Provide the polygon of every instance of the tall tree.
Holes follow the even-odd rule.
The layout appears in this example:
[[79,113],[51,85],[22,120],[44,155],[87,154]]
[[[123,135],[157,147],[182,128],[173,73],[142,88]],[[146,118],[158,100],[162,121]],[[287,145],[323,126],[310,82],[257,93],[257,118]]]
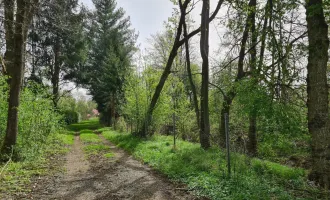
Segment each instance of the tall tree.
[[328,30],[328,26],[325,19],[323,8],[323,0],[308,0],[306,3],[306,13],[309,44],[309,52],[307,70],[308,71],[307,78],[307,89],[308,97],[307,101],[308,113],[308,128],[312,138],[312,158],[313,164],[310,176],[311,179],[315,180],[323,186],[330,188],[330,143],[329,120],[329,105],[328,96],[327,73],[328,51],[329,47]]
[[5,18],[5,25],[6,47],[6,51],[5,55],[6,65],[8,72],[9,77],[10,75],[9,84],[10,88],[8,102],[9,102],[8,109],[8,115],[6,133],[5,139],[1,151],[2,155],[6,154],[8,155],[12,150],[16,143],[18,132],[18,110],[20,103],[20,94],[21,88],[24,72],[24,62],[25,46],[27,31],[33,15],[38,6],[38,0],[16,0],[16,6],[15,1],[11,0],[4,0]]
[[188,35],[187,24],[185,21],[183,25],[184,33],[184,38],[186,38],[185,42],[186,60],[187,73],[191,89],[193,96],[193,103],[196,116],[196,121],[198,125],[198,128],[200,128],[200,112],[198,102],[197,91],[192,75],[191,62],[190,57],[189,40]]
[[67,75],[78,68],[84,61],[86,45],[84,40],[83,29],[83,23],[86,13],[85,8],[81,7],[78,13],[78,0],[53,0],[49,1],[43,0],[40,4],[40,10],[34,18],[33,27],[32,25],[29,38],[32,45],[32,55],[35,60],[32,64],[32,68],[31,79],[36,79],[36,70],[43,71],[46,78],[51,81],[54,107],[56,107],[60,98],[61,82],[63,82]]
[[126,76],[130,69],[132,55],[135,50],[135,42],[136,36],[131,27],[130,21],[128,17],[125,17],[125,11],[121,8],[117,9],[117,4],[115,0],[92,0],[95,6],[95,10],[90,17],[91,20],[89,24],[89,45],[88,60],[85,65],[81,67],[80,73],[74,74],[73,75],[75,81],[82,84],[88,88],[91,94],[98,105],[98,110],[102,113],[101,120],[108,125],[115,125],[115,119],[119,111],[119,104],[123,99],[123,86],[126,79]]
[[210,139],[209,141],[210,134],[209,111],[209,92],[208,94],[209,88],[208,89],[209,83],[209,21],[210,5],[210,1],[208,0],[203,0],[202,12],[201,17],[201,27],[200,48],[201,56],[203,61],[202,66],[202,75],[201,98],[201,114],[200,137],[200,141],[202,148],[206,149],[210,147]]
[[[244,62],[246,54],[246,48],[249,36],[250,31],[252,27],[251,25],[253,21],[254,19],[255,21],[255,12],[256,0],[250,0],[248,6],[248,14],[245,22],[242,39],[241,40],[240,49],[238,59],[237,76],[236,74],[235,82],[237,82],[243,79],[247,74],[244,70]],[[233,86],[224,96],[223,106],[221,112],[220,134],[220,147],[225,148],[226,146],[225,121],[225,114],[229,114],[231,105],[236,95],[236,90]]]
[[[257,2],[258,1],[254,0],[251,3],[251,25],[250,23],[251,29],[251,42],[250,61],[250,65],[251,77],[254,85],[258,85],[258,79],[257,81],[258,75],[257,66],[257,42],[258,36],[256,28],[256,16]],[[248,150],[250,155],[252,156],[256,156],[257,154],[257,106],[259,105],[254,105],[252,109],[250,110],[249,123],[249,128],[248,139],[249,137],[248,146]],[[266,8],[267,10],[267,5]]]
[[[146,114],[146,116],[144,120],[142,128],[139,130],[139,134],[141,137],[145,137],[149,134],[145,132],[146,128],[152,119],[152,115],[155,108],[160,95],[166,81],[171,72],[172,65],[177,54],[178,50],[185,42],[185,40],[191,38],[197,34],[201,31],[200,27],[197,29],[188,34],[188,38],[181,39],[182,29],[183,24],[185,21],[186,10],[191,0],[187,0],[182,3],[182,1],[179,1],[181,14],[180,12],[180,17],[174,42],[165,67],[158,84],[154,93]],[[211,16],[210,15],[209,20],[208,23],[209,23],[215,18],[219,11],[224,0],[219,0],[219,1],[215,10]]]

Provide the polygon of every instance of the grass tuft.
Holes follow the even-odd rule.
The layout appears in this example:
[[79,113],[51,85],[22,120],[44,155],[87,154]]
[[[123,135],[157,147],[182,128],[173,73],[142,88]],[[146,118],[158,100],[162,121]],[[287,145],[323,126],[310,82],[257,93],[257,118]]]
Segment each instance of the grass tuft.
[[101,140],[96,134],[92,133],[88,133],[84,134],[81,134],[80,136],[80,140],[84,142],[86,144],[93,143],[97,143],[101,142]]
[[87,156],[89,157],[93,155],[97,155],[101,152],[109,150],[110,148],[111,147],[100,144],[90,144],[92,145],[88,145],[84,147],[84,150]]

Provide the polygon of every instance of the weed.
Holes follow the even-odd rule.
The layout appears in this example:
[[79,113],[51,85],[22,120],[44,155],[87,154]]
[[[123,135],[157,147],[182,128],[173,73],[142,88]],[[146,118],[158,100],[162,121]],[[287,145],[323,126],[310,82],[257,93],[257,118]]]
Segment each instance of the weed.
[[108,153],[104,154],[105,159],[106,158],[110,158],[114,157],[114,154],[110,152],[111,153]]

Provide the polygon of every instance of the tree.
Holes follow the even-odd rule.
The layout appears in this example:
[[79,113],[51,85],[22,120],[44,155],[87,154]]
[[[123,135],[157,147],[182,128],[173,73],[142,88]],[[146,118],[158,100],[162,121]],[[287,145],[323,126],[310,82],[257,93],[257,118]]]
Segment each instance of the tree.
[[[77,13],[78,5],[78,0],[52,0],[50,1],[42,1],[41,3],[40,10],[34,18],[34,22],[29,35],[30,42],[32,43],[32,49],[31,53],[33,58],[31,74],[30,79],[41,82],[43,78],[47,78],[51,82],[54,107],[56,108],[60,97],[61,83],[66,79],[70,79],[70,74],[75,73],[76,70],[79,70],[79,66],[84,64],[84,60],[86,57],[86,46],[85,37],[83,32],[84,26],[84,20],[87,12],[83,6]],[[37,78],[36,71],[39,70],[39,78]]]
[[124,99],[123,93],[126,76],[130,70],[132,53],[135,51],[135,44],[136,36],[134,32],[130,27],[131,26],[129,18],[125,16],[124,10],[116,7],[117,5],[115,0],[93,0],[96,9],[90,17],[88,35],[88,44],[89,48],[88,55],[88,59],[84,65],[79,67],[71,76],[74,81],[87,87],[98,106],[98,109],[101,114],[101,119],[105,124],[114,126],[119,113],[120,104]]
[[[182,1],[179,1],[180,7],[180,19],[177,28],[177,30],[174,42],[165,67],[161,77],[154,93],[146,114],[146,116],[144,120],[142,128],[139,130],[139,134],[141,137],[145,137],[149,134],[145,132],[146,128],[152,119],[152,115],[165,83],[168,77],[171,72],[171,68],[174,60],[177,54],[178,50],[185,42],[185,40],[191,38],[197,34],[201,31],[200,27],[197,29],[188,34],[188,38],[180,39],[181,38],[182,30],[183,23],[185,22],[186,10],[190,1],[191,0],[187,0],[182,3]],[[224,0],[219,0],[219,1],[215,10],[211,16],[209,18],[209,23],[215,18],[218,12],[219,11]]]
[[33,15],[38,6],[38,0],[16,0],[16,6],[15,1],[9,0],[4,0],[5,18],[5,25],[6,47],[5,59],[6,63],[7,70],[10,77],[8,81],[10,86],[8,102],[9,102],[8,109],[8,115],[6,133],[5,139],[1,151],[2,156],[11,153],[16,143],[18,132],[18,110],[20,103],[20,96],[21,88],[24,72],[24,63],[25,45],[27,32]]
[[312,158],[313,164],[310,176],[311,179],[315,180],[323,186],[330,188],[330,144],[329,121],[329,115],[327,75],[328,50],[329,46],[328,31],[328,26],[325,20],[323,8],[323,0],[308,0],[306,3],[306,14],[309,45],[309,52],[307,70],[308,71],[307,78],[307,89],[308,97],[307,101],[308,113],[308,128],[312,138]]
[[200,112],[198,102],[197,90],[192,76],[191,62],[190,57],[189,40],[188,35],[187,24],[185,21],[183,25],[184,33],[184,38],[186,38],[185,42],[186,60],[187,74],[189,81],[190,86],[193,96],[193,104],[195,112],[196,117],[196,121],[198,125],[198,128],[200,128]]
[[209,83],[209,57],[208,59],[209,53],[209,19],[210,1],[208,0],[203,0],[203,4],[201,18],[201,31],[200,46],[201,56],[203,61],[202,66],[202,76],[201,99],[201,114],[200,137],[200,141],[202,148],[207,149],[210,147],[210,143],[209,139],[210,135],[209,112],[209,100],[208,102],[209,94],[209,87],[208,89]]
[[[251,77],[254,84],[256,85],[258,84],[257,57],[257,41],[258,37],[256,27],[256,17],[257,1],[253,0],[250,5],[251,7],[251,19],[250,23],[251,29],[251,42],[250,61],[250,65]],[[257,109],[256,109],[258,105],[256,105],[251,109],[249,117],[249,130],[248,137],[249,139],[247,147],[248,151],[251,156],[256,156],[257,154]],[[267,6],[266,9],[267,11]]]
[[[256,0],[250,0],[249,2],[248,9],[248,13],[244,27],[243,35],[241,41],[239,54],[238,59],[237,74],[234,82],[238,82],[244,78],[247,74],[244,70],[244,60],[246,55],[247,43],[252,24],[255,19],[255,14]],[[230,107],[236,95],[236,92],[234,87],[233,86],[225,95],[224,93],[224,97],[223,106],[221,112],[220,136],[220,147],[225,148],[226,146],[225,121],[225,114],[229,115],[230,111]]]

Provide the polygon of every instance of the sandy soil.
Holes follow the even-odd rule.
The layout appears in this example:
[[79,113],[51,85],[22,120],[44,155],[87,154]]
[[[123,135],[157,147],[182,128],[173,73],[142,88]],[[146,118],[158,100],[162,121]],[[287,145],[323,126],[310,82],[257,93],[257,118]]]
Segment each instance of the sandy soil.
[[31,199],[44,199],[93,200],[97,199],[104,200],[108,199],[115,200],[134,200],[175,200],[186,199],[190,200],[197,199],[180,186],[174,184],[163,177],[147,166],[142,164],[124,151],[119,149],[107,141],[101,135],[100,137],[105,144],[110,146],[111,150],[115,156],[112,158],[106,158],[102,155],[93,157],[89,159],[85,159],[84,151],[82,151],[83,145],[77,136],[71,151],[67,156],[65,165],[66,173],[61,176],[50,178],[42,184],[37,186],[32,193]]

